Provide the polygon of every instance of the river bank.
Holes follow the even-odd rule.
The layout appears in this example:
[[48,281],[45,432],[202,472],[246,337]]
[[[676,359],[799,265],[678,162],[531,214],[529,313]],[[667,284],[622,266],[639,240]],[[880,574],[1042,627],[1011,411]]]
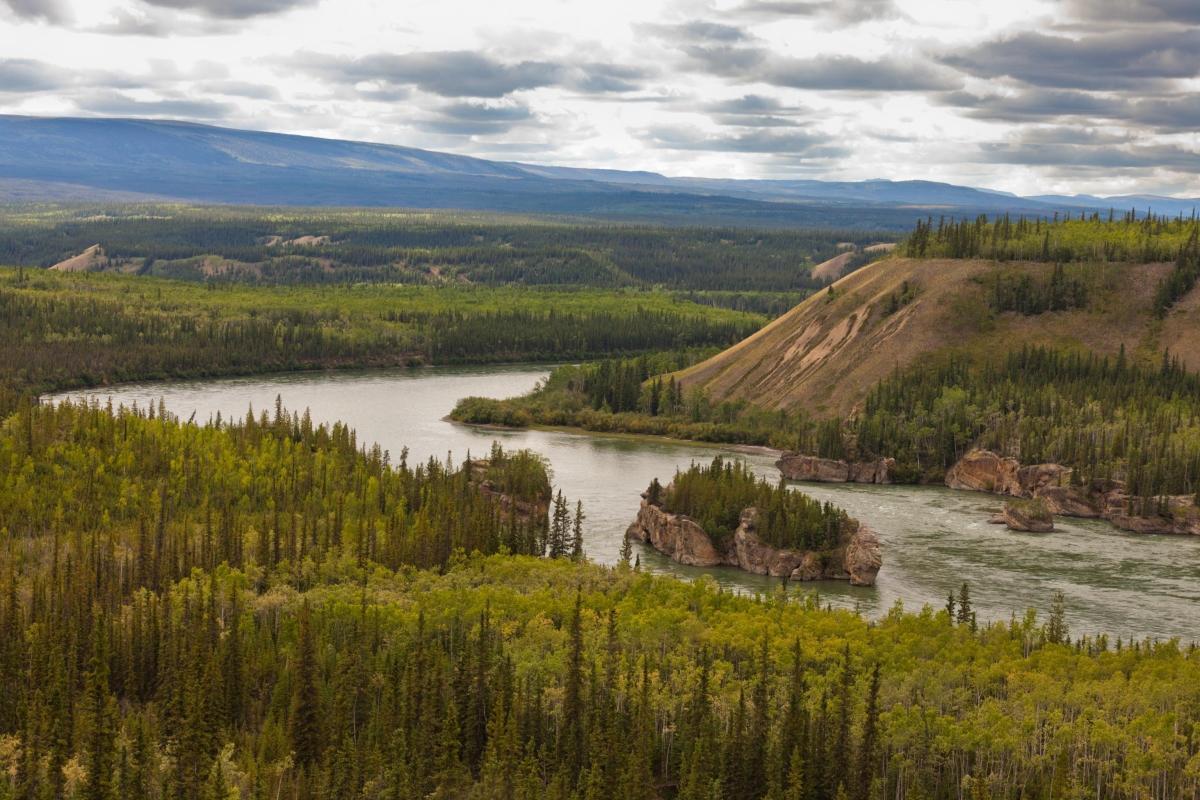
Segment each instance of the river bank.
[[[942,487],[806,484],[804,493],[838,505],[879,533],[886,561],[873,590],[840,583],[807,584],[796,591],[819,590],[821,602],[859,610],[869,616],[882,615],[899,600],[908,608],[941,607],[948,592],[967,580],[980,619],[1006,619],[1031,607],[1046,609],[1055,590],[1065,592],[1073,630],[1137,636],[1196,638],[1195,609],[1200,602],[1200,538],[1126,534],[1099,520],[1064,518],[1053,535],[1015,533],[986,523],[1003,498]],[[208,380],[135,384],[66,393],[114,403],[163,404],[173,413],[203,421],[220,413],[226,418],[273,407],[277,396],[288,409],[309,410],[314,422],[342,421],[356,429],[360,443],[377,443],[396,460],[407,447],[409,462],[486,455],[493,439],[510,449],[531,448],[551,460],[555,486],[572,500],[582,500],[586,510],[585,549],[590,557],[604,564],[618,561],[624,533],[650,480],[731,452],[727,447],[698,442],[680,443],[660,438],[548,430],[480,429],[443,421],[456,399],[471,395],[512,396],[529,391],[549,370],[541,365],[516,365],[501,367],[430,367],[368,371],[311,372]],[[648,547],[637,548],[643,569],[715,582],[731,592],[777,592],[781,579],[751,575],[730,567],[691,567],[676,563]],[[776,481],[775,452],[738,453],[758,474]]]

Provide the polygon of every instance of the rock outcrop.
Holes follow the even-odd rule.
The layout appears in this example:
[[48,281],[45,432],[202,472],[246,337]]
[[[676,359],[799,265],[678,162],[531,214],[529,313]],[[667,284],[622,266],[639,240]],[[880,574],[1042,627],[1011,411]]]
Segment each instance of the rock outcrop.
[[523,525],[547,526],[549,511],[552,497],[547,493],[532,497],[519,496],[504,492],[487,477],[490,463],[487,459],[475,459],[467,463],[470,473],[470,483],[482,494],[494,501],[503,517],[515,516],[517,522]]
[[698,524],[685,516],[668,513],[659,506],[643,499],[636,520],[628,529],[626,535],[648,543],[656,549],[679,563],[695,566],[707,567],[733,563],[726,554],[717,549],[710,538]]
[[805,581],[826,579],[849,580],[852,585],[873,586],[882,564],[881,548],[877,535],[859,522],[854,532],[835,550],[826,553],[772,547],[757,535],[758,511],[752,507],[742,511],[737,530],[725,545],[720,546],[694,521],[683,515],[669,513],[644,496],[636,518],[625,535],[647,543],[679,563],[704,567],[723,565],[735,566],[751,573]]
[[1003,521],[1010,530],[1028,532],[1052,532],[1054,528],[1053,515],[1045,504],[1037,504],[1017,502],[1006,502],[1002,513]]
[[[1083,518],[1101,518],[1124,530],[1141,533],[1183,534],[1200,535],[1200,509],[1191,495],[1167,497],[1162,507],[1149,514],[1129,499],[1124,482],[1117,480],[1097,480],[1085,486],[1071,484],[1071,469],[1058,464],[1021,465],[1015,459],[1003,457],[991,451],[976,449],[969,452],[946,472],[945,484],[951,488],[990,492],[1016,498],[1041,500],[1050,514]],[[1008,505],[1002,519],[992,518],[1011,525]],[[1027,522],[1018,515],[1014,519],[1019,525]],[[1021,530],[1037,530],[1037,528],[1014,528]]]
[[895,463],[894,459],[889,458],[863,462],[849,462],[842,460],[821,458],[796,452],[785,452],[775,464],[785,478],[797,481],[820,482],[839,482],[885,484],[891,483],[891,476]]

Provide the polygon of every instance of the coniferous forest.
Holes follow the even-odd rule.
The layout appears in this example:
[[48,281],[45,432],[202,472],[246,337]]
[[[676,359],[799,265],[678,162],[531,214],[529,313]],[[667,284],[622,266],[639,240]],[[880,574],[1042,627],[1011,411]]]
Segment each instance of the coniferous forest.
[[[826,419],[711,401],[667,376],[758,329],[765,317],[655,290],[465,285],[273,285],[165,280],[151,275],[59,274],[21,267],[0,274],[0,800],[405,800],[419,798],[530,800],[912,800],[1200,798],[1200,652],[1191,643],[1073,636],[1061,596],[1009,622],[977,622],[965,584],[942,610],[895,607],[875,621],[824,605],[816,594],[734,595],[706,579],[689,583],[643,571],[628,554],[613,568],[588,563],[581,530],[587,511],[551,489],[550,466],[533,453],[500,449],[417,463],[279,404],[232,419],[180,420],[164,409],[37,403],[37,392],[108,381],[333,366],[605,357],[556,369],[538,393],[522,402],[465,400],[458,414],[644,430],[713,440],[773,442],[831,455],[890,454],[914,481],[939,471],[973,442],[1081,466],[1080,479],[1126,473],[1137,496],[1196,491],[1197,377],[1168,356],[1158,366],[1029,348],[995,363],[953,353],[881,381],[854,419]],[[849,522],[842,510],[756,478],[738,462],[722,460],[680,472],[658,500],[718,531],[731,530],[742,507],[759,506],[763,538],[777,546],[827,547]],[[1037,283],[999,279],[986,289],[997,312],[1035,315],[1090,302],[1074,262]],[[893,315],[921,296],[908,285],[895,294]],[[1180,266],[1168,295],[1183,296],[1189,268]]]
[[[1061,607],[1001,624],[975,625],[965,586],[951,611],[911,614],[897,608],[877,622],[796,599],[738,597],[714,588],[576,560],[512,555],[544,553],[551,525],[525,524],[472,481],[471,465],[409,464],[360,445],[343,426],[323,427],[283,410],[196,426],[154,409],[137,412],[67,404],[20,410],[0,430],[0,525],[5,533],[0,618],[0,796],[16,798],[727,798],[1192,797],[1200,790],[1200,652],[1178,644],[1071,638]],[[535,457],[495,450],[485,474],[499,486],[546,496],[545,475]]]

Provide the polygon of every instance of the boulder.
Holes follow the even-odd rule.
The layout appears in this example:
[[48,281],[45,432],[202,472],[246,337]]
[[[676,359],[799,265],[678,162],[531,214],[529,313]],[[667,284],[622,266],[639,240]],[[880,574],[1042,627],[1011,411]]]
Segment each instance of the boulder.
[[849,462],[844,460],[830,459],[793,452],[785,452],[775,464],[782,474],[788,480],[815,482],[890,484],[896,460],[887,458],[863,462]]
[[845,548],[843,565],[852,585],[859,586],[874,586],[876,577],[882,565],[881,545],[875,531],[860,523],[857,530],[851,537]]
[[803,582],[819,580],[824,576],[824,567],[820,557],[814,552],[809,552],[804,555],[800,565],[790,574],[790,579]]
[[988,492],[1005,495],[1020,496],[1021,488],[1018,478],[1019,464],[1015,459],[1002,457],[990,450],[972,449],[946,472],[945,483],[949,488]]
[[1003,514],[1004,521],[1010,530],[1029,532],[1050,532],[1054,530],[1053,516],[1045,505],[1035,502],[1031,503],[1021,502],[1005,502]]
[[1019,467],[1017,471],[1017,481],[1021,491],[1021,496],[1028,497],[1035,496],[1045,489],[1063,487],[1069,484],[1072,469],[1062,465],[1051,463],[1047,464],[1038,464]]
[[1073,486],[1048,486],[1038,490],[1034,496],[1044,501],[1051,513],[1057,515],[1084,518],[1096,518],[1100,516],[1100,511],[1094,499],[1082,488]]
[[850,475],[850,465],[845,461],[821,458],[797,453],[785,453],[775,464],[786,479],[800,481],[823,482],[848,482]]

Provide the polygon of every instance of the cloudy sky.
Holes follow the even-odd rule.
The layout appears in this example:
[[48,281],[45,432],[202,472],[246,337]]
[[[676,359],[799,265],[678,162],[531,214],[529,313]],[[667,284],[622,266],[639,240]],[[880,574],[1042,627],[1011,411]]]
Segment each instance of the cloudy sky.
[[717,177],[922,178],[1024,192],[1200,194],[1200,0],[594,0],[0,0],[0,113],[177,118],[229,126],[393,143],[503,159]]

